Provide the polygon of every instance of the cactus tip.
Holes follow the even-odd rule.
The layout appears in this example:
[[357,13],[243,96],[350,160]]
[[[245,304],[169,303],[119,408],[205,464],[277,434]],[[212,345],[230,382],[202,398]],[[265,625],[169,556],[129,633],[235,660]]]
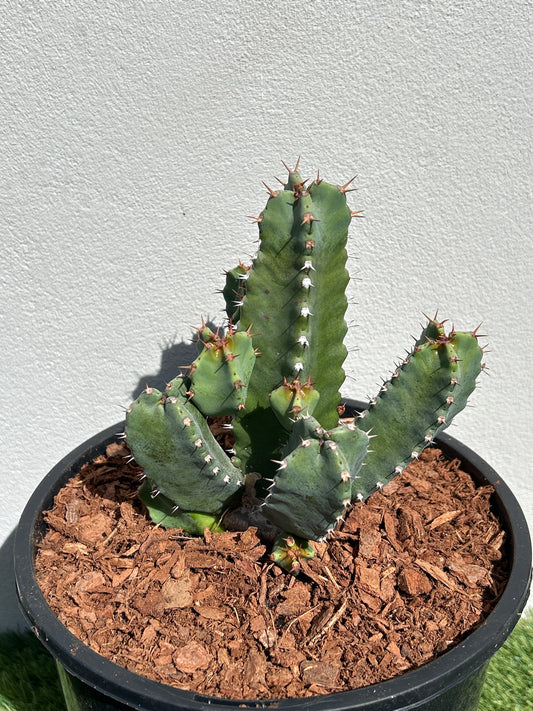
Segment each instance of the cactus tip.
[[477,338],[481,338],[486,337],[486,334],[479,334],[478,332],[481,327],[483,322],[481,322],[471,333],[471,335],[477,339]]
[[285,161],[281,161],[286,170],[290,173],[296,172],[298,171],[300,162],[301,156],[299,156],[293,170],[291,170]]
[[267,185],[263,180],[262,183],[267,190],[270,196],[274,198],[279,196],[279,191],[274,190]]
[[338,188],[340,192],[344,194],[348,192],[354,191],[357,189],[355,188],[350,188],[351,183],[355,180],[357,176],[354,176],[343,185],[339,185]]

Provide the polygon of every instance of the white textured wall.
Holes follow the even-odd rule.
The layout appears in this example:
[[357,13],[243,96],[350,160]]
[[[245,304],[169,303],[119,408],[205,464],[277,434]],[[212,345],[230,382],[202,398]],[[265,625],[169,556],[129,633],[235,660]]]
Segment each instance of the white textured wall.
[[201,315],[219,316],[221,271],[253,251],[256,229],[244,216],[259,213],[267,196],[260,182],[284,173],[280,159],[292,162],[302,153],[302,173],[340,183],[358,173],[358,192],[352,194],[352,207],[366,211],[351,232],[352,307],[345,395],[361,397],[375,393],[378,382],[419,329],[422,311],[452,318],[459,329],[483,322],[490,341],[490,374],[452,432],[494,465],[517,493],[531,521],[533,510],[530,433],[531,389],[531,56],[529,52],[532,3],[515,0],[352,2],[335,0],[298,3],[221,0],[206,2],[86,1],[49,2],[6,0],[0,20],[0,193],[1,383],[0,544],[5,541],[0,559],[7,572],[10,535],[34,486],[64,453],[98,430],[118,420],[141,376],[158,372],[166,340],[187,338]]

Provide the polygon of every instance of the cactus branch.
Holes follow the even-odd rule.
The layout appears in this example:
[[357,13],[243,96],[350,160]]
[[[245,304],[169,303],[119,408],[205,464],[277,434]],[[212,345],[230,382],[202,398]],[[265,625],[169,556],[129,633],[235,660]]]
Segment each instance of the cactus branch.
[[[481,325],[471,331],[445,330],[445,321],[429,317],[420,336],[365,412],[353,420],[339,420],[343,413],[340,391],[344,382],[346,289],[348,282],[346,245],[349,223],[363,213],[348,206],[347,195],[354,191],[355,177],[340,185],[329,184],[318,175],[314,181],[301,179],[299,157],[293,170],[284,162],[289,177],[275,190],[264,183],[268,193],[266,207],[252,218],[259,231],[259,251],[249,266],[240,262],[227,273],[223,293],[228,326],[212,331],[203,319],[196,335],[198,356],[163,392],[148,387],[127,410],[125,434],[135,460],[143,470],[140,494],[155,522],[201,535],[204,529],[220,530],[224,511],[239,506],[253,479],[263,516],[281,532],[272,552],[275,561],[293,573],[315,552],[309,541],[326,539],[352,501],[362,501],[404,469],[465,406],[481,371],[484,348],[479,345]],[[226,452],[213,436],[206,417],[222,417],[226,420],[219,428]]]

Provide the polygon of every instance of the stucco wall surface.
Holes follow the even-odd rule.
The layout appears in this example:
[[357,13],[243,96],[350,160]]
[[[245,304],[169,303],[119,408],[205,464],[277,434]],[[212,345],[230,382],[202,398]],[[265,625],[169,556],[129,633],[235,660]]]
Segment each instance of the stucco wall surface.
[[[33,488],[57,460],[93,433],[118,420],[140,383],[153,383],[179,365],[172,344],[187,340],[201,316],[221,320],[222,271],[255,252],[256,228],[245,216],[259,213],[267,197],[262,182],[284,174],[281,159],[293,163],[300,154],[303,174],[341,183],[358,174],[351,204],[366,215],[352,226],[349,246],[351,276],[346,396],[370,397],[418,332],[425,312],[451,319],[460,330],[482,324],[490,345],[489,372],[451,432],[491,463],[514,489],[533,523],[532,458],[530,448],[532,258],[531,221],[531,3],[516,0],[455,2],[310,1],[304,4],[222,0],[198,2],[94,1],[41,2],[5,0],[0,18],[0,318],[1,388],[0,536],[2,569],[7,571],[13,529]],[[2,575],[3,626],[15,624],[9,572]]]

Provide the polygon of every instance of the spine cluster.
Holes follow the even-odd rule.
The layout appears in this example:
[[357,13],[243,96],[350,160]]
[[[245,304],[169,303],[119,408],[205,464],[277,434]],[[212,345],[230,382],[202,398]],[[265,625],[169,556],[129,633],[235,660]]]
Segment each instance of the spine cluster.
[[[313,554],[307,541],[327,538],[351,502],[364,500],[402,470],[463,409],[483,366],[478,332],[445,332],[444,323],[431,318],[412,349],[364,412],[353,421],[339,421],[340,390],[344,381],[346,288],[348,283],[346,244],[350,221],[361,214],[349,209],[346,197],[352,181],[340,186],[327,183],[318,176],[311,182],[302,179],[297,165],[279,191],[269,188],[266,208],[253,220],[259,225],[259,251],[249,267],[240,262],[227,273],[223,292],[229,324],[227,329],[213,331],[203,322],[198,331],[198,358],[162,392],[148,388],[129,408],[126,419],[126,438],[145,479],[140,492],[155,521],[201,534],[205,525],[216,530],[225,511],[239,504],[247,472],[258,473],[257,495],[263,496],[262,514],[280,529],[281,535],[273,557],[284,566],[295,568],[299,559]],[[208,416],[230,416],[235,443],[231,451],[226,453],[212,435],[206,420]]]

